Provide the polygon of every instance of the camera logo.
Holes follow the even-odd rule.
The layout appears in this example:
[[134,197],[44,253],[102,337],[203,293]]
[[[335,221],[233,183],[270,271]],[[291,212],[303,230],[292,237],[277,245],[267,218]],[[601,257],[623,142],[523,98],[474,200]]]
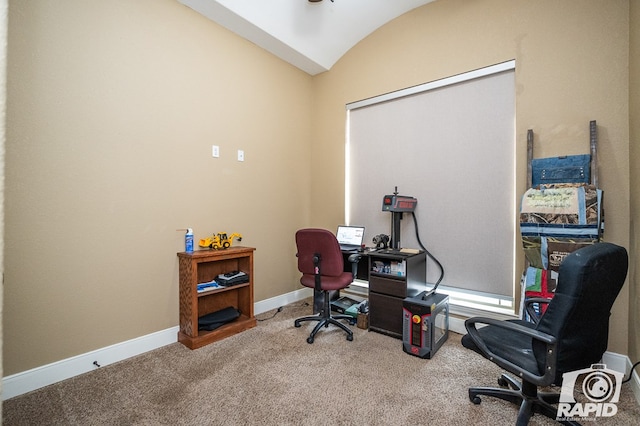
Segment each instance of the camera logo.
[[[591,416],[600,417],[611,417],[617,413],[617,403],[619,399],[623,374],[613,370],[607,369],[605,364],[594,364],[589,368],[563,374],[563,381],[557,413],[557,421],[568,421],[579,418],[583,419]],[[580,401],[576,399],[577,394]]]

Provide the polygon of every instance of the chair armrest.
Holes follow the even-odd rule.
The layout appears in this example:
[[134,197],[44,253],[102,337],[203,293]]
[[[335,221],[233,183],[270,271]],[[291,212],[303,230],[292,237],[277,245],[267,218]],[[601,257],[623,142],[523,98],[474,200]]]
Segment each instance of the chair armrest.
[[[532,383],[543,386],[550,385],[554,381],[556,374],[556,361],[557,339],[553,336],[525,326],[517,323],[483,317],[474,317],[465,320],[465,326],[469,334],[480,351],[490,360],[505,369]],[[544,374],[540,375],[526,370],[509,360],[497,355],[488,348],[482,339],[478,331],[477,324],[485,325],[489,325],[501,328],[530,337],[545,344],[545,359]]]
[[536,324],[540,321],[541,314],[535,311],[533,307],[533,303],[549,304],[551,300],[550,298],[540,297],[534,297],[532,298],[528,298],[524,300],[524,306],[525,310],[528,314],[534,324]]
[[358,253],[354,253],[354,254],[349,255],[348,260],[352,265],[352,274],[354,278],[357,276],[357,266],[362,257],[362,254]]

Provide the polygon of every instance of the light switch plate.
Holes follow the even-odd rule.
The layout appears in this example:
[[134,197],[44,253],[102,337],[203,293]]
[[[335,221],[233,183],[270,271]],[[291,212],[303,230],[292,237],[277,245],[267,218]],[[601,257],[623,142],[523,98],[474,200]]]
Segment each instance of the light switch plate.
[[219,146],[215,145],[212,145],[212,155],[213,157],[218,158],[220,155],[220,151]]
[[240,162],[244,161],[244,151],[242,150],[238,150],[237,153],[237,157]]

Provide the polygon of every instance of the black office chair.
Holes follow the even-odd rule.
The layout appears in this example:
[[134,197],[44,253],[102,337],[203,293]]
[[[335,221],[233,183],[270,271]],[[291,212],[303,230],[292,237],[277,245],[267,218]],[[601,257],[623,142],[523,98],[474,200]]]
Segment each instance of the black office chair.
[[[335,236],[328,230],[312,228],[297,230],[295,238],[297,246],[298,269],[303,274],[300,280],[301,284],[323,294],[323,307],[318,315],[308,316],[296,319],[294,323],[295,327],[301,327],[301,322],[310,321],[319,321],[307,339],[307,343],[313,343],[316,334],[323,326],[327,327],[332,324],[341,328],[347,333],[347,341],[353,341],[353,331],[338,320],[348,320],[353,326],[355,322],[354,318],[348,315],[331,315],[329,292],[345,288],[353,282],[354,272],[345,272],[342,252]],[[357,270],[355,266],[360,257],[357,253],[349,256],[349,260],[354,266],[351,271]]]
[[562,384],[562,374],[588,368],[599,361],[607,348],[610,310],[625,280],[628,266],[628,257],[625,248],[602,242],[580,249],[567,256],[560,266],[557,287],[554,295],[537,324],[520,320],[501,321],[478,317],[468,319],[465,323],[468,334],[462,337],[462,345],[477,352],[509,372],[518,375],[522,383],[504,373],[497,381],[501,388],[473,387],[469,389],[469,398],[475,405],[481,402],[479,395],[493,396],[521,406],[516,425],[526,425],[533,413],[539,413],[556,420],[557,408],[552,405],[559,402],[559,393],[538,392],[538,387]]

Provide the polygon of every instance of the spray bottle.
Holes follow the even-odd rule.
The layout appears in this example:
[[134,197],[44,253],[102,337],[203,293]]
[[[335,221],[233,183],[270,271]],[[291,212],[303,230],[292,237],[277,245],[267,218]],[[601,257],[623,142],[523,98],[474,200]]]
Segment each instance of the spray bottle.
[[178,231],[183,230],[181,231],[186,231],[185,236],[185,252],[190,253],[194,252],[194,239],[193,232],[192,228],[187,228],[185,229],[178,229]]
[[193,232],[192,228],[187,228],[187,230],[185,236],[185,251],[188,252],[193,252],[194,250],[194,239]]

